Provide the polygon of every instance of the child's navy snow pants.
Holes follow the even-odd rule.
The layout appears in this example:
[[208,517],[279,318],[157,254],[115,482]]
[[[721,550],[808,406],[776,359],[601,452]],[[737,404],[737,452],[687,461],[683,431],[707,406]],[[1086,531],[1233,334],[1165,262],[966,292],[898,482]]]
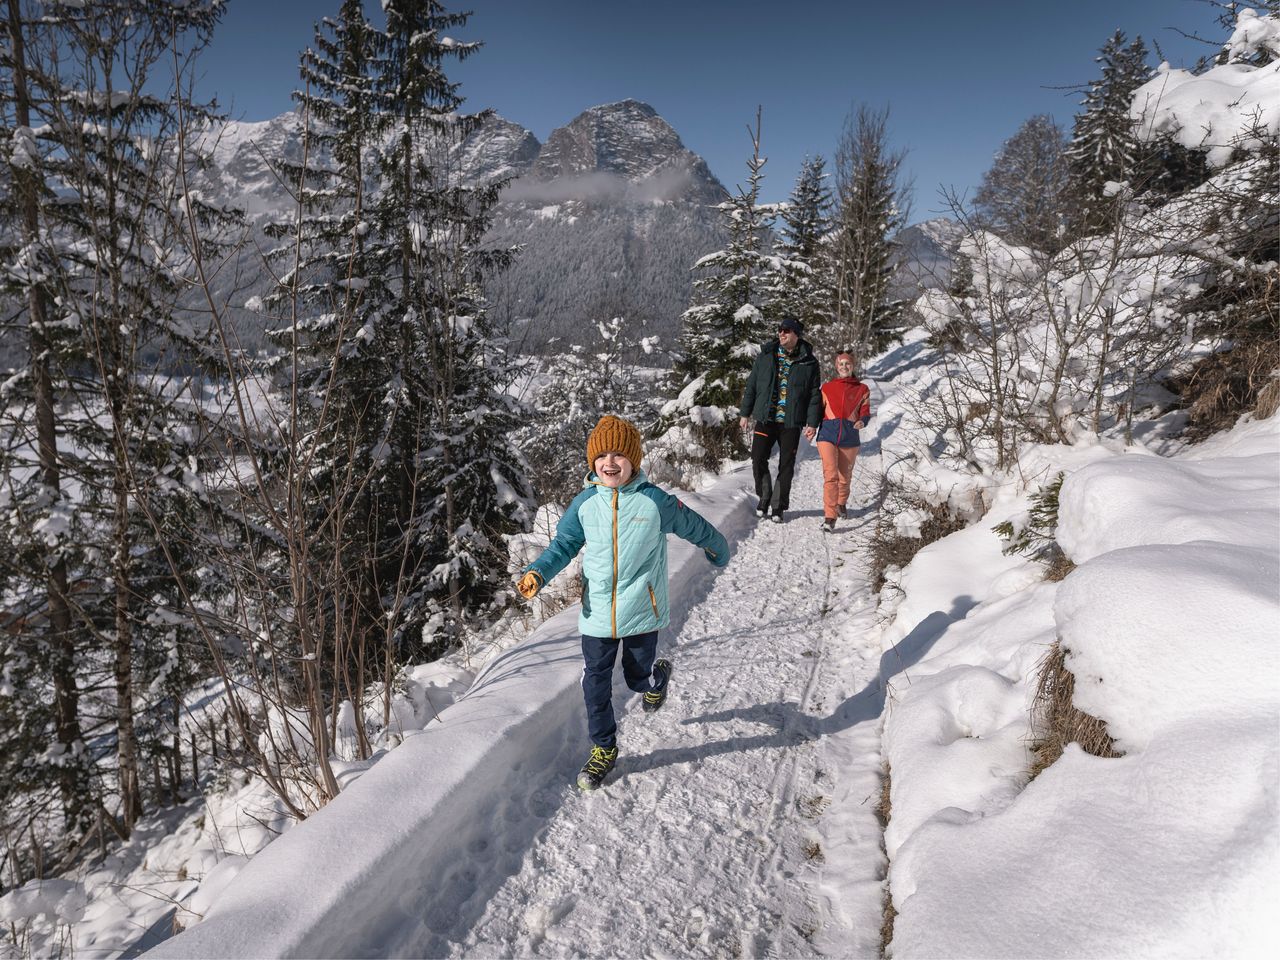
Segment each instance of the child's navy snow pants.
[[585,664],[582,683],[587,715],[589,736],[594,744],[610,750],[616,746],[616,723],[611,701],[613,668],[621,644],[624,679],[630,689],[638,693],[648,692],[652,688],[651,675],[656,654],[658,631],[616,639],[582,635],[582,647]]

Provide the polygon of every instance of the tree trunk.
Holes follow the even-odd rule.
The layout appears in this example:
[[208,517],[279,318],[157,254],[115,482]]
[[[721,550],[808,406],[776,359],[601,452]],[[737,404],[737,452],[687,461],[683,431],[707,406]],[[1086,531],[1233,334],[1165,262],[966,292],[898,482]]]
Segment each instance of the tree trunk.
[[125,834],[130,834],[141,813],[141,796],[139,770],[139,754],[134,721],[132,627],[130,615],[131,585],[130,556],[132,543],[129,535],[128,482],[122,465],[127,452],[117,450],[118,461],[115,479],[115,502],[116,514],[114,575],[115,583],[115,631],[114,674],[116,701],[116,723],[119,785],[121,804],[121,820]]
[[[55,736],[64,756],[71,756],[82,749],[82,733],[78,714],[79,696],[75,674],[75,645],[71,626],[67,566],[59,551],[47,552],[45,577],[48,608],[47,642],[50,672],[53,685]],[[28,291],[30,354],[35,397],[35,417],[41,480],[51,503],[59,503],[61,496],[53,385],[49,365],[49,344],[45,335],[48,311],[45,292],[33,284]],[[12,63],[12,91],[18,127],[30,128],[30,102],[25,69],[25,50],[19,0],[8,0],[8,23]],[[89,786],[83,765],[79,761],[62,764],[58,777],[66,823],[70,831],[87,830],[90,822]],[[37,174],[29,167],[14,167],[14,181],[21,208],[23,242],[33,256],[40,234]]]

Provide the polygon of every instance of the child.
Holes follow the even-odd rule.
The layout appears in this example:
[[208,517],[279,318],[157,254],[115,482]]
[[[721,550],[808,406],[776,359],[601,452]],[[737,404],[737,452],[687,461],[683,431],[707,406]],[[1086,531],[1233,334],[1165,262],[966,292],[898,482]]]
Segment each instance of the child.
[[587,441],[587,461],[591,470],[580,493],[559,521],[554,540],[526,570],[517,585],[521,595],[530,600],[584,548],[582,609],[579,620],[585,664],[583,686],[592,750],[576,781],[584,791],[598,788],[617,760],[616,725],[611,700],[613,666],[621,645],[624,677],[629,689],[644,694],[643,707],[647,713],[659,709],[666,699],[673,666],[666,658],[655,661],[658,631],[669,623],[666,534],[673,533],[703,549],[708,559],[719,568],[728,563],[728,545],[717,529],[675,497],[652,485],[638,468],[643,457],[639,430],[627,421],[607,414],[596,424]]
[[817,433],[817,445],[823,466],[824,532],[834,531],[837,517],[844,518],[850,490],[852,470],[860,447],[859,432],[870,418],[870,390],[853,375],[855,359],[852,353],[842,350],[835,358],[837,376],[821,387],[824,410],[824,418]]

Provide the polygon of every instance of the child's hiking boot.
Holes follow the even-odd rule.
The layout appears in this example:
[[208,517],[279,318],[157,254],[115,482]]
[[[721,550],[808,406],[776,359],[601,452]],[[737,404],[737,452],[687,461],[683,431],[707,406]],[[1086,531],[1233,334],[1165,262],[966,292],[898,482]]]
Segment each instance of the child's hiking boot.
[[592,747],[591,754],[579,773],[577,780],[578,787],[583,790],[596,790],[615,766],[618,753],[617,746],[607,749],[597,745]]
[[827,518],[823,520],[823,531],[829,533],[834,532],[836,524],[836,518]]
[[665,702],[673,668],[671,662],[665,659],[660,659],[655,662],[652,675],[653,677],[654,687],[643,695],[642,707],[645,712],[653,712],[659,709]]
[[838,519],[847,519],[847,508],[845,505],[841,505],[837,507]]

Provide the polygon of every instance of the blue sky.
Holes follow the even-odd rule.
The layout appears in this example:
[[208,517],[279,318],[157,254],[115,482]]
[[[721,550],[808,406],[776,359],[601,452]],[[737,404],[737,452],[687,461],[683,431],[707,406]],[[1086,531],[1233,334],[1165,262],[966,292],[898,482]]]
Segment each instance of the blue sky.
[[[941,212],[940,184],[971,193],[1002,142],[1033,114],[1048,113],[1068,129],[1080,95],[1063,89],[1095,77],[1097,50],[1116,28],[1158,43],[1173,66],[1188,66],[1210,47],[1183,39],[1173,28],[1222,40],[1210,6],[1200,0],[967,0],[862,3],[855,0],[794,0],[784,3],[749,0],[476,0],[448,7],[474,11],[459,39],[485,41],[484,49],[452,70],[470,109],[490,108],[531,130],[540,140],[590,106],[632,97],[650,103],[729,188],[743,181],[750,147],[746,128],[762,105],[765,200],[785,199],[806,153],[831,157],[845,117],[857,102],[891,107],[890,132],[895,145],[908,149],[907,169],[915,184],[913,221]],[[227,14],[201,63],[203,95],[213,95],[239,119],[264,119],[290,109],[299,52],[310,41],[314,20],[337,11],[338,0],[228,0]],[[379,19],[378,0],[365,0],[372,19]]]

